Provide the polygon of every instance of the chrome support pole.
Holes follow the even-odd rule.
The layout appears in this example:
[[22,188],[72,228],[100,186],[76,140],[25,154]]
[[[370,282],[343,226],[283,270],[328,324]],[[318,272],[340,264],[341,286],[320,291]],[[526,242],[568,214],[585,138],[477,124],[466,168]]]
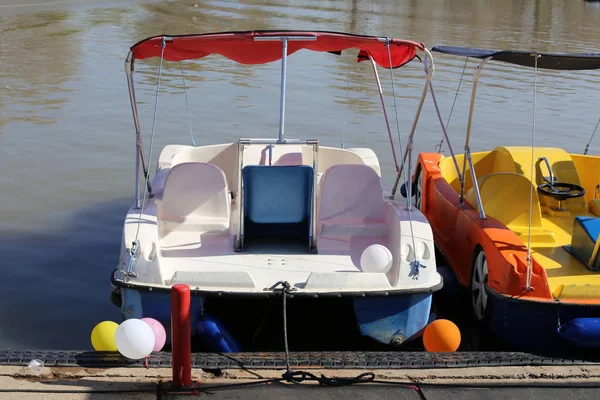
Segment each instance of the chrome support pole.
[[285,96],[287,72],[287,63],[288,41],[317,41],[317,36],[266,36],[256,36],[252,39],[255,41],[282,41],[282,56],[281,79],[280,108],[280,113],[279,136],[277,143],[284,143],[285,107]]
[[[427,48],[423,48],[426,54],[424,66],[426,74],[426,80],[420,100],[410,133],[403,161],[397,173],[395,182],[391,194],[391,199],[394,199],[403,171],[408,155],[412,153],[413,140],[420,115],[435,69],[432,56],[430,52]],[[411,184],[412,179],[409,175],[407,185]]]
[[243,205],[243,189],[242,180],[243,158],[244,144],[239,141],[238,142],[238,149],[237,153],[238,159],[238,163],[237,168],[238,172],[237,193],[235,197],[236,199],[236,212],[238,216],[237,232],[236,233],[234,247],[234,251],[241,251],[243,247],[244,218]]
[[139,122],[135,97],[133,81],[133,54],[130,50],[125,61],[125,70],[128,84],[128,88],[134,123],[136,134],[135,177],[135,208],[138,209],[141,207],[140,198],[139,182],[140,178],[139,176],[140,168],[140,150],[141,142]]
[[135,96],[133,75],[134,67],[134,63],[133,54],[130,50],[125,61],[125,68],[127,79],[131,105],[136,133],[140,133],[140,126],[138,113],[136,100]]
[[259,144],[268,145],[284,144],[289,145],[295,144],[304,145],[311,145],[315,140],[290,139],[286,139],[284,143],[278,143],[278,139],[259,138],[255,139],[247,138],[240,138],[238,141],[239,143],[247,145],[255,145]]
[[[140,191],[139,185],[140,179],[140,164],[144,173],[144,177],[146,177],[148,173],[148,169],[145,162],[143,154],[143,143],[142,139],[136,100],[134,86],[134,80],[133,76],[134,68],[134,62],[133,53],[130,51],[127,56],[125,62],[125,69],[127,80],[130,100],[134,122],[136,137],[136,158],[135,165],[136,163],[135,180],[135,208],[138,209],[141,207]],[[148,180],[148,191],[151,192],[150,182]]]
[[[473,187],[475,191],[477,203],[479,211],[479,219],[486,219],[486,217],[483,206],[479,190],[476,174],[473,165],[470,148],[468,148],[465,153],[465,157],[468,161],[472,179],[473,183]],[[462,202],[462,196],[461,199]]]
[[315,142],[312,144],[313,148],[313,185],[311,207],[311,211],[310,236],[311,240],[309,250],[312,253],[318,253],[317,246],[317,191],[318,165],[319,143],[318,141],[312,141]]
[[[465,143],[465,153],[463,163],[462,179],[460,182],[460,207],[464,209],[465,174],[466,172],[467,158],[470,158],[470,140],[472,125],[472,123],[477,86],[481,70],[492,57],[488,57],[481,62],[476,68],[473,81],[472,95],[470,105],[467,129],[467,133]],[[480,196],[472,164],[472,160],[469,160],[472,173],[473,185],[477,192],[477,196],[479,200]],[[481,214],[481,207],[480,212]]]
[[283,142],[284,138],[285,109],[286,78],[287,74],[287,58],[288,42],[286,38],[283,38],[282,43],[282,54],[281,77],[281,82],[280,105],[280,113],[279,136],[279,142]]
[[[140,146],[136,144],[135,165],[135,209],[140,209],[141,207],[140,191],[139,187],[140,173]],[[136,139],[136,143],[139,142],[139,135]]]

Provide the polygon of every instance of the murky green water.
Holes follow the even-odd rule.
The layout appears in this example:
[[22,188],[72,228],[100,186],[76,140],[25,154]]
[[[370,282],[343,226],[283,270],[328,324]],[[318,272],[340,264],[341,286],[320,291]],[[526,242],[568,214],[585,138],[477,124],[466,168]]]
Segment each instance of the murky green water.
[[[0,262],[3,277],[0,281],[0,348],[89,349],[89,333],[96,322],[105,319],[120,320],[119,311],[109,303],[109,274],[117,263],[122,218],[133,199],[134,134],[123,66],[129,46],[146,37],[161,34],[257,29],[315,29],[390,36],[422,41],[429,47],[439,44],[552,51],[597,52],[598,47],[600,7],[577,0],[515,1],[454,0],[350,1],[257,0],[233,1],[59,1],[33,6],[14,1],[2,0],[0,4]],[[356,64],[353,56],[300,52],[290,57],[286,131],[289,138],[319,138],[324,145],[373,148],[378,154],[387,180],[392,181],[392,158],[369,64]],[[279,64],[248,67],[224,59],[213,57],[185,65],[194,138],[198,144],[233,141],[239,137],[273,137],[277,136]],[[539,71],[536,143],[582,152],[600,114],[597,102],[598,73],[560,73]],[[490,63],[482,76],[474,125],[474,150],[502,144],[530,144],[534,71]],[[190,133],[179,63],[166,63],[160,100],[154,157],[165,143],[190,143]],[[401,132],[406,137],[423,83],[422,67],[416,62],[395,71]],[[436,54],[434,86],[443,116],[446,120],[464,67],[464,59]],[[138,62],[137,80],[143,131],[150,133],[157,60]],[[470,61],[466,71],[449,129],[456,150],[461,150],[471,83],[475,62]],[[432,151],[442,135],[429,97],[416,136],[415,151]],[[389,106],[392,102],[388,71],[381,71]],[[600,137],[590,151],[600,153]]]

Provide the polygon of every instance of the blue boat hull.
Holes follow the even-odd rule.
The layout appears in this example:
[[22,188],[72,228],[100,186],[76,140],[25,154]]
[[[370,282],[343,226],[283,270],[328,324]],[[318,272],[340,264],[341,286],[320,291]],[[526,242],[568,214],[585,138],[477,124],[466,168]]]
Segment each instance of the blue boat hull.
[[[432,293],[415,293],[411,294],[380,297],[361,297],[349,298],[346,303],[348,315],[339,308],[336,317],[346,315],[349,326],[356,326],[362,336],[369,337],[383,344],[397,346],[420,335],[426,325],[430,322]],[[234,337],[223,323],[213,315],[202,313],[202,297],[191,296],[191,331],[193,339],[197,339],[207,351],[220,352],[237,352],[243,350]],[[161,321],[167,332],[167,344],[170,344],[171,309],[169,292],[153,291],[142,291],[134,289],[124,288],[121,291],[122,312],[125,319],[149,317]],[[230,311],[241,315],[233,317],[243,321],[251,318],[238,306],[224,310],[223,318],[232,318]],[[299,321],[289,320],[298,316],[293,310],[288,315],[288,327]],[[312,330],[317,334],[323,327],[312,326]],[[310,308],[318,306],[313,298]],[[296,306],[303,307],[309,303],[302,302]]]
[[[171,302],[170,293],[166,292],[154,292],[140,291],[133,289],[124,289],[121,291],[122,303],[122,310],[124,319],[135,318],[142,318],[146,317],[155,319],[162,324],[167,332],[167,343],[169,346],[171,339]],[[198,337],[209,351],[218,352],[235,352],[242,351],[240,347],[222,323],[215,317],[201,312],[202,306],[202,298],[193,296],[190,303],[191,333],[193,337]]]
[[381,297],[362,297],[353,299],[355,314],[362,335],[370,337],[383,344],[398,346],[420,335],[425,326],[430,322],[430,317],[432,298],[432,293],[416,293],[410,294]]
[[492,308],[490,326],[493,332],[503,341],[523,351],[554,351],[567,348],[596,348],[600,348],[600,307],[593,305],[576,305],[557,302],[547,303],[516,299],[502,295],[487,287]]

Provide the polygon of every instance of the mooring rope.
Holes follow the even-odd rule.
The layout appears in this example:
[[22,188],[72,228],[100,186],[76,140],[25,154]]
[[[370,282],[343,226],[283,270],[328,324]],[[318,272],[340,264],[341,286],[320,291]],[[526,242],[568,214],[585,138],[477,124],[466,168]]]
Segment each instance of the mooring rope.
[[530,186],[529,201],[529,216],[528,237],[527,254],[526,259],[527,263],[526,282],[526,288],[527,290],[531,289],[532,269],[531,246],[531,230],[532,224],[533,192],[534,160],[536,127],[536,117],[537,95],[537,70],[538,60],[541,56],[539,54],[535,54],[534,69],[534,88],[533,111],[532,137],[531,144],[531,155],[530,178],[533,182]]
[[274,293],[282,295],[283,303],[283,316],[284,346],[285,354],[286,374],[291,374],[288,340],[287,325],[287,297],[290,292],[295,291],[295,288],[291,288],[291,285],[286,281],[279,281],[270,287],[263,290],[267,291],[271,291]]
[[306,371],[292,371],[290,364],[290,360],[287,323],[287,298],[289,294],[295,290],[288,281],[279,281],[270,287],[263,290],[282,295],[282,300],[283,310],[282,308],[285,360],[286,371],[282,374],[282,378],[272,380],[269,382],[286,381],[292,383],[300,383],[304,381],[317,381],[320,385],[337,386],[344,386],[357,383],[371,382],[375,380],[375,374],[371,372],[362,373],[355,377],[349,378],[329,378],[323,375],[318,376]]

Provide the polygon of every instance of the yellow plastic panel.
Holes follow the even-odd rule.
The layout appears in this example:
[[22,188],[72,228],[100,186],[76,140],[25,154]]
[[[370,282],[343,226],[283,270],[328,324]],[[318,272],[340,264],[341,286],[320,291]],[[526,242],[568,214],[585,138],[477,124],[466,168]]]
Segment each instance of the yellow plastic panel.
[[[506,151],[510,152],[518,173],[520,173],[529,178],[536,187],[543,182],[543,176],[549,177],[549,172],[544,162],[538,162],[539,157],[544,157],[549,161],[556,179],[560,182],[564,182],[579,185],[581,185],[577,169],[573,160],[569,154],[565,150],[558,148],[554,148],[536,147],[534,151],[534,159],[535,164],[533,180],[531,177],[531,162],[532,160],[531,147],[505,147]],[[587,209],[586,198],[582,198],[570,199],[565,202],[566,207],[569,211],[582,212]],[[553,208],[557,207],[558,203],[555,199],[545,196],[540,196],[541,205]]]
[[573,300],[598,299],[600,299],[600,285],[592,285],[586,284],[584,285],[567,285],[563,286],[560,295],[559,299],[564,301]]
[[[587,156],[576,154],[571,154],[571,157],[577,170],[581,184],[586,191],[585,198],[587,202],[593,201],[596,188],[600,183],[600,157],[596,156]],[[590,211],[599,216],[591,209],[592,205],[590,205]],[[599,194],[595,197],[600,197],[600,192]]]
[[[493,217],[504,224],[512,230],[527,230],[529,223],[529,207],[530,203],[529,198],[531,191],[533,196],[533,202],[532,227],[541,228],[542,224],[541,219],[541,212],[535,188],[532,188],[530,181],[521,174],[506,172],[497,172],[485,175],[478,180],[482,203],[486,214]],[[476,195],[474,190],[470,189],[465,196],[467,201],[476,208]]]
[[591,200],[588,205],[590,213],[595,215],[596,216],[600,217],[600,200],[596,199],[598,200]]

